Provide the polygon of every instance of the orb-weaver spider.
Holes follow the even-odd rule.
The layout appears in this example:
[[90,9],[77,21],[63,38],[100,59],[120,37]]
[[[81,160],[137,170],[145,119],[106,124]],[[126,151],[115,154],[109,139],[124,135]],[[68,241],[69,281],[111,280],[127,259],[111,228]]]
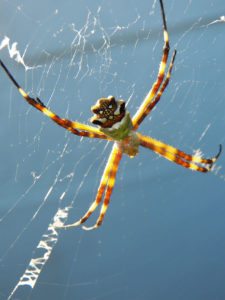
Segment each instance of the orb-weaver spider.
[[212,166],[218,158],[222,150],[221,144],[217,155],[209,159],[204,158],[197,156],[193,156],[171,146],[147,136],[145,136],[137,132],[138,127],[159,101],[163,93],[169,82],[176,54],[176,50],[174,50],[171,61],[166,75],[165,72],[170,48],[169,43],[169,38],[164,10],[163,1],[159,0],[161,11],[163,24],[164,42],[163,52],[157,78],[135,115],[132,119],[126,109],[124,100],[117,100],[112,96],[99,99],[95,105],[91,109],[95,115],[91,118],[91,122],[100,127],[97,128],[66,119],[60,117],[46,107],[42,101],[38,98],[32,98],[22,89],[1,60],[0,61],[1,66],[26,101],[31,105],[46,115],[59,125],[76,135],[84,137],[103,139],[114,142],[113,148],[109,157],[100,182],[96,197],[86,213],[80,220],[71,224],[58,226],[64,228],[75,227],[85,222],[95,210],[99,204],[103,201],[99,216],[94,226],[89,227],[83,226],[84,229],[89,230],[99,227],[102,223],[109,204],[110,199],[113,189],[119,164],[123,154],[133,157],[137,155],[139,146],[142,146],[152,150],[165,158],[186,168],[201,172],[207,172],[211,170]]

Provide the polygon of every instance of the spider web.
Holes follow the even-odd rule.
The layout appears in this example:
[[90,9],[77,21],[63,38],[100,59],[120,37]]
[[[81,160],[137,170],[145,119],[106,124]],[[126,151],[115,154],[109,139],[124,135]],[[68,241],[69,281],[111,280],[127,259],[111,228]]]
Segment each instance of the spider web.
[[[139,156],[132,160],[124,156],[121,163],[111,204],[103,226],[95,232],[83,232],[80,228],[71,230],[55,230],[54,222],[70,223],[82,216],[94,198],[111,146],[104,141],[82,139],[68,133],[26,104],[2,71],[1,73],[1,125],[1,144],[0,235],[0,299],[150,299],[224,299],[225,293],[223,282],[225,268],[223,251],[225,244],[223,232],[224,224],[224,185],[223,154],[210,175],[197,174],[174,165],[145,150],[141,150]],[[90,108],[98,98],[112,94],[127,101],[129,110],[133,115],[156,77],[163,44],[160,13],[158,1],[91,1],[38,3],[23,1],[2,1],[0,42],[1,58],[24,89],[32,95],[37,96],[48,106],[60,116],[86,123],[91,116]],[[225,96],[224,73],[224,22],[225,8],[222,0],[192,1],[164,0],[172,50],[177,47],[178,53],[170,85],[156,109],[140,128],[142,132],[191,153],[196,152],[209,156],[216,154],[218,143],[225,145],[223,129],[225,124],[224,103]],[[97,213],[87,222],[94,223]]]

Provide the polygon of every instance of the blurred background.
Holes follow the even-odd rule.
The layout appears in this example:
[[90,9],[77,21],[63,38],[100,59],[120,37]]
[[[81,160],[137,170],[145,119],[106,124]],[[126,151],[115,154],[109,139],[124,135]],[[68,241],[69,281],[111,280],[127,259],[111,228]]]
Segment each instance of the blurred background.
[[[49,226],[60,209],[67,208],[68,218],[64,218],[64,222],[70,223],[81,217],[95,197],[100,179],[111,148],[105,141],[82,139],[67,132],[27,105],[1,69],[0,76],[1,95],[0,110],[0,238],[0,299],[73,299],[84,300],[97,299],[162,300],[166,299],[181,300],[225,300],[224,278],[225,274],[225,156],[223,152],[212,173],[203,174],[184,169],[160,157],[146,149],[140,149],[140,154],[133,159],[124,156],[121,162],[115,187],[103,226],[97,231],[85,232],[80,228],[51,232]],[[127,100],[127,110],[134,114],[156,78],[163,45],[162,24],[159,2],[155,0],[48,1],[0,0],[0,38],[1,58],[24,89],[32,95],[37,96],[47,105],[61,116],[87,124],[91,116],[90,108],[98,98],[110,95]],[[171,47],[171,54],[175,47],[178,52],[170,84],[157,107],[139,128],[141,132],[191,153],[200,149],[206,158],[217,154],[219,144],[225,145],[225,21],[225,0],[173,1],[164,0]],[[98,216],[98,211],[86,222],[92,226]],[[33,268],[37,271],[20,279],[24,272]],[[37,248],[40,244],[47,249]]]

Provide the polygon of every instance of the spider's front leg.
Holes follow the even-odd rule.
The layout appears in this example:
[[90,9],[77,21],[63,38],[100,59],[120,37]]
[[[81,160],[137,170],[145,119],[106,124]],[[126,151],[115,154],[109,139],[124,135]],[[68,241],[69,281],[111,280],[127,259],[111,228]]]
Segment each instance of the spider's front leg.
[[87,220],[92,214],[96,209],[101,202],[104,194],[104,198],[102,206],[99,217],[96,222],[94,226],[89,227],[83,226],[83,229],[88,230],[90,230],[98,228],[102,223],[109,204],[110,199],[113,189],[115,183],[116,175],[118,169],[119,163],[122,157],[122,152],[118,148],[116,144],[114,144],[113,148],[110,155],[101,179],[100,183],[96,197],[94,201],[90,206],[88,210],[83,217],[79,220],[71,224],[60,226],[56,226],[59,228],[69,228],[78,226],[82,224],[87,221]]
[[108,179],[105,191],[105,194],[103,202],[98,219],[94,225],[89,227],[85,226],[82,227],[83,229],[88,230],[97,229],[102,223],[109,205],[111,195],[115,184],[116,176],[121,158],[122,158],[122,154],[121,150],[118,149],[116,143],[112,151],[112,155],[111,160],[109,158],[109,168]]
[[211,170],[212,167],[219,157],[222,151],[222,146],[220,145],[217,155],[209,159],[198,156],[188,154],[176,148],[159,141],[147,136],[144,136],[139,133],[138,132],[138,136],[140,143],[140,145],[146,148],[150,149],[155,152],[167,159],[186,168],[205,173]]

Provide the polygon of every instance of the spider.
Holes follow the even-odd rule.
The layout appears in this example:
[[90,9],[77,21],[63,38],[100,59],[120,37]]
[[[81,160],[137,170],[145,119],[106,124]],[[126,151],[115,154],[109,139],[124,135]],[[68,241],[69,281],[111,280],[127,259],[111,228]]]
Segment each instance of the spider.
[[188,154],[180,150],[148,136],[143,135],[137,131],[138,127],[159,101],[170,80],[176,54],[176,50],[174,50],[167,72],[166,70],[170,47],[163,1],[159,0],[162,18],[163,27],[164,43],[163,51],[156,81],[153,83],[152,87],[132,119],[125,106],[125,101],[121,100],[117,100],[112,95],[105,98],[100,98],[97,102],[91,109],[94,114],[90,121],[99,127],[90,126],[66,119],[60,117],[49,109],[45,105],[39,98],[31,98],[21,87],[1,60],[0,61],[1,66],[24,99],[31,105],[54,121],[58,125],[63,127],[72,133],[79,136],[85,137],[102,139],[114,142],[113,147],[110,154],[103,173],[97,193],[96,197],[85,214],[76,222],[66,225],[61,225],[56,227],[65,228],[74,227],[83,224],[92,214],[103,200],[103,202],[98,219],[94,225],[89,227],[82,226],[83,229],[90,230],[98,228],[102,223],[107,210],[115,183],[117,171],[123,154],[125,154],[132,158],[138,154],[140,146],[153,150],[154,152],[179,165],[186,168],[201,172],[209,172],[221,153],[222,147],[220,144],[218,154],[210,159]]

